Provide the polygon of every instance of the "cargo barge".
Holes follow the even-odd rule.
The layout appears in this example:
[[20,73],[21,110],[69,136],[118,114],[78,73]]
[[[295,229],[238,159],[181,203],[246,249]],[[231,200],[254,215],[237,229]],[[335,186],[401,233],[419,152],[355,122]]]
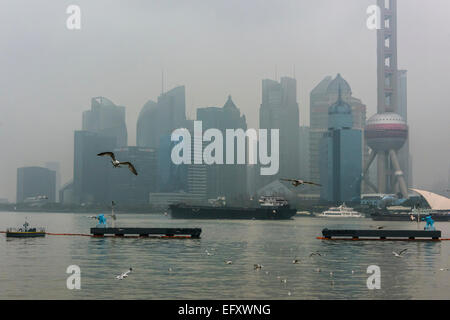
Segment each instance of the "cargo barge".
[[170,212],[171,219],[236,219],[259,220],[287,220],[296,215],[296,208],[291,208],[287,201],[279,197],[262,197],[259,201],[259,207],[233,207],[224,205],[208,206],[202,206],[183,204],[184,203],[173,204],[169,206]]

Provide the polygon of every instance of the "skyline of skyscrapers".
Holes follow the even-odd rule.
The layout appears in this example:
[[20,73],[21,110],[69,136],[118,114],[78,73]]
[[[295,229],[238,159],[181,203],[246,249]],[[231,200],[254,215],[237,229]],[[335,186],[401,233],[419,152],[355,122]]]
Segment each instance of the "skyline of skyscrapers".
[[[204,164],[176,165],[171,162],[171,150],[175,144],[169,136],[176,128],[187,128],[193,134],[193,121],[185,118],[185,86],[179,86],[161,94],[156,102],[150,100],[142,107],[137,122],[136,146],[122,145],[127,139],[127,129],[125,123],[125,107],[117,106],[110,100],[104,97],[91,98],[91,109],[83,112],[82,130],[74,133],[74,168],[73,183],[63,186],[62,194],[68,193],[72,203],[104,203],[115,199],[124,203],[146,203],[149,193],[186,193],[203,200],[225,195],[228,199],[242,199],[282,177],[297,177],[314,181],[333,181],[334,190],[322,190],[322,199],[337,201],[349,201],[349,182],[353,188],[352,199],[360,192],[354,184],[355,175],[348,170],[349,181],[335,183],[342,172],[347,172],[345,167],[337,167],[335,159],[339,158],[340,163],[348,162],[356,169],[362,166],[366,149],[362,137],[366,119],[366,106],[358,99],[352,96],[351,86],[338,73],[335,78],[326,76],[310,93],[310,127],[301,127],[296,92],[297,83],[294,78],[284,77],[279,81],[267,79],[262,80],[262,96],[260,108],[260,129],[280,129],[280,169],[277,175],[263,177],[256,173],[255,167],[251,172],[248,165],[215,165],[209,166]],[[197,120],[202,121],[204,131],[211,128],[219,129],[225,135],[225,129],[247,129],[246,119],[229,96],[223,107],[197,108]],[[133,161],[142,169],[144,177],[126,176],[127,170],[117,171],[108,166],[109,159],[96,157],[98,152],[113,150],[125,159]],[[347,116],[350,127],[344,127],[334,122],[339,117],[329,110],[337,104],[348,107],[350,111]],[[399,87],[404,86],[404,94],[398,96],[406,112],[406,71],[399,78]],[[307,188],[305,193],[319,193],[320,189]],[[343,157],[351,151],[354,156],[350,158]],[[322,147],[324,136],[328,147]],[[112,191],[110,184],[118,187]],[[336,172],[330,173],[330,168]]]
[[[268,79],[262,80],[262,102],[260,108],[260,128],[280,129],[280,172],[274,176],[262,177],[258,174],[247,175],[248,165],[174,165],[171,160],[171,151],[175,143],[169,137],[174,129],[185,127],[193,134],[193,120],[187,120],[185,114],[185,87],[180,86],[161,94],[156,102],[149,100],[142,108],[137,121],[137,146],[120,145],[126,138],[125,107],[117,106],[105,97],[91,98],[91,110],[83,112],[82,130],[74,132],[74,176],[73,183],[65,184],[61,194],[69,194],[65,201],[77,203],[108,203],[113,199],[127,204],[138,203],[146,203],[146,194],[162,192],[166,194],[184,192],[199,200],[224,196],[228,199],[238,199],[245,200],[249,193],[248,186],[252,186],[253,193],[281,177],[299,177],[304,178],[310,175],[310,127],[299,127],[299,110],[296,94],[296,79],[283,77],[280,82]],[[229,96],[223,107],[197,108],[197,120],[202,121],[204,131],[211,128],[220,129],[225,136],[225,129],[247,129],[246,119]],[[338,97],[338,90],[342,84],[341,97],[351,102],[353,120],[360,126],[364,125],[365,107],[360,100],[351,96],[351,89],[347,82],[338,74],[334,80],[330,77],[325,78],[326,90],[322,96],[311,102],[322,108],[334,97]],[[97,153],[112,149],[125,159],[136,162],[138,167],[146,166],[143,161],[149,161],[148,170],[143,170],[144,177],[126,176],[128,170],[115,170],[108,166],[109,159],[97,157]],[[313,120],[328,121],[328,115],[319,114]],[[137,183],[137,179],[146,179],[147,183]],[[151,150],[145,156],[142,150]],[[112,190],[110,185],[117,185]],[[249,177],[256,181],[248,181]],[[150,180],[157,183],[153,185]],[[328,130],[328,124],[324,127]]]

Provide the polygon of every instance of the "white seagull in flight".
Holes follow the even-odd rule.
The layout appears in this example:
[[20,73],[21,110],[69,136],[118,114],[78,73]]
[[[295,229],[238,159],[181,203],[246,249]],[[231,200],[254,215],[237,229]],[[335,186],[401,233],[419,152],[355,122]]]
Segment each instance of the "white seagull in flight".
[[402,250],[398,253],[394,251],[395,252],[392,252],[395,257],[399,257],[400,258],[402,254],[408,250],[409,249],[404,249]]
[[112,160],[111,161],[111,162],[115,168],[123,165],[127,165],[130,170],[133,174],[138,175],[138,174],[135,168],[132,163],[128,162],[121,162],[117,160],[116,160],[115,156],[113,152],[103,152],[96,155],[101,156],[110,156]]

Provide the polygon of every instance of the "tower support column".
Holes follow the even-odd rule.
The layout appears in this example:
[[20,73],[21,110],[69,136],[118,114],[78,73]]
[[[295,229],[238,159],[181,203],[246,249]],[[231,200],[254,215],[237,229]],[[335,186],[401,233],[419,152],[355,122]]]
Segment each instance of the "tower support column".
[[391,160],[393,166],[395,170],[395,175],[399,184],[400,190],[400,191],[405,199],[409,198],[408,197],[408,193],[406,183],[404,177],[403,172],[400,167],[396,152],[394,150],[390,150],[389,153]]

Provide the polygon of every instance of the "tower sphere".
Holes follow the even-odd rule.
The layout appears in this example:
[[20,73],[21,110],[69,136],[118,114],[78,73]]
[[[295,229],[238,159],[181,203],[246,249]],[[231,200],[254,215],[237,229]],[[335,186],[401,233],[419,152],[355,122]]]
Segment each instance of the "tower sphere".
[[398,114],[389,112],[387,113],[376,114],[367,121],[365,129],[365,138],[369,146],[375,151],[380,151],[399,150],[404,144],[408,136],[408,127],[404,119]]

